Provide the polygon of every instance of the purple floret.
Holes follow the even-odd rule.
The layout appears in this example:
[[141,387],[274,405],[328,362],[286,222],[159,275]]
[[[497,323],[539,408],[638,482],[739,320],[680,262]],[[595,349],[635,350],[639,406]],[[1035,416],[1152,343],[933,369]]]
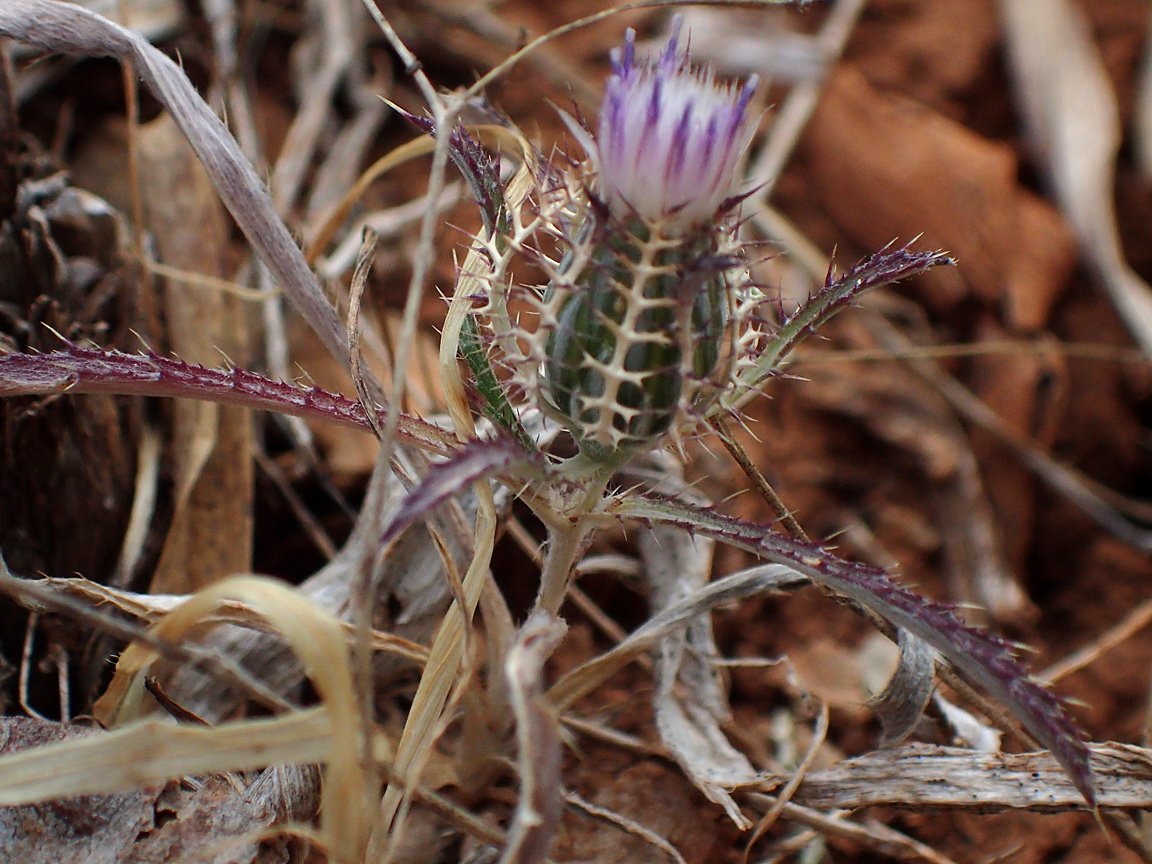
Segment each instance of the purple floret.
[[614,216],[624,219],[637,215],[649,221],[663,221],[665,230],[676,234],[714,219],[721,204],[732,197],[738,163],[755,129],[749,118],[748,104],[759,82],[755,75],[738,88],[716,83],[711,69],[693,70],[680,46],[681,16],[674,18],[670,40],[657,60],[636,65],[634,30],[627,30],[623,49],[614,49],[611,55],[613,72],[606,86],[595,146],[601,196]]

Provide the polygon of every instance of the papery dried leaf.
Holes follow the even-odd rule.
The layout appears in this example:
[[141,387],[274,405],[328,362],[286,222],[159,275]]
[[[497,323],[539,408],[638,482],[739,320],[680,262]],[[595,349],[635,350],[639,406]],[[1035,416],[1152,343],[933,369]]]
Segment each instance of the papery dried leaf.
[[516,718],[520,782],[519,801],[500,864],[535,864],[544,860],[560,822],[563,784],[561,774],[562,746],[558,713],[543,697],[543,666],[567,632],[567,627],[561,620],[543,612],[538,612],[526,621],[508,655],[505,667],[512,707]]
[[[714,640],[710,612],[703,612],[694,620],[663,635],[655,652],[655,683],[653,702],[657,730],[664,745],[695,786],[710,800],[722,806],[734,823],[743,828],[752,827],[727,790],[755,782],[758,775],[753,765],[726,738],[720,726],[731,718],[726,693],[714,659],[720,654]],[[649,591],[650,612],[655,617],[684,598],[691,597],[710,582],[715,541],[704,537],[694,537],[669,526],[641,527],[637,542]],[[647,456],[653,471],[662,476],[659,492],[698,501],[698,497],[685,483],[681,466],[669,455],[657,453]]]
[[883,731],[881,746],[893,746],[900,743],[914,730],[931,698],[935,685],[934,670],[935,652],[925,641],[911,634],[905,629],[899,629],[900,658],[897,668],[883,691],[868,701],[868,705],[881,721]]
[[615,499],[608,510],[618,516],[677,526],[689,532],[697,532],[790,567],[868,607],[890,621],[924,640],[1011,710],[1016,717],[1040,741],[1051,750],[1087,802],[1094,807],[1095,793],[1086,744],[1058,697],[1034,681],[1013,656],[1011,643],[989,633],[971,627],[957,618],[952,607],[925,598],[894,583],[881,569],[840,559],[822,547],[776,534],[771,527],[747,522],[677,501],[635,497]]

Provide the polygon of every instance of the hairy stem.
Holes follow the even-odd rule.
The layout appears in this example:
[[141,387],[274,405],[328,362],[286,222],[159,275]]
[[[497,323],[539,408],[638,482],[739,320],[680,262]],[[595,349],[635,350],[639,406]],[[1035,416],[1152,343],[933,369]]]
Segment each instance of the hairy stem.
[[606,488],[614,472],[614,465],[599,463],[581,454],[569,460],[563,468],[568,480],[582,483],[582,488],[566,507],[556,507],[553,501],[541,498],[524,497],[527,502],[546,525],[548,532],[547,554],[542,568],[540,589],[534,606],[534,612],[544,611],[557,618],[566,595],[570,579],[591,534],[600,523],[590,515],[603,503]]
[[533,612],[544,611],[556,617],[566,595],[570,577],[580,557],[593,526],[586,519],[578,519],[570,524],[549,528],[547,554],[542,570],[540,588]]

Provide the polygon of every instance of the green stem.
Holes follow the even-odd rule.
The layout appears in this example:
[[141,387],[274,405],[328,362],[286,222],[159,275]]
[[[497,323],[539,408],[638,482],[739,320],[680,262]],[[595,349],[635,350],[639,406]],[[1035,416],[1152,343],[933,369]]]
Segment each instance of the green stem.
[[565,598],[572,574],[584,550],[589,536],[596,526],[596,520],[590,517],[603,501],[607,485],[614,472],[615,464],[590,459],[583,453],[569,460],[564,467],[564,474],[570,480],[584,483],[583,491],[569,506],[554,509],[540,501],[527,501],[548,528],[548,541],[545,560],[542,569],[540,587],[533,612],[545,611],[556,617]]
[[547,553],[541,575],[540,589],[533,612],[545,611],[556,617],[565,598],[572,573],[584,549],[585,542],[593,526],[586,520],[579,519],[564,526],[549,527]]

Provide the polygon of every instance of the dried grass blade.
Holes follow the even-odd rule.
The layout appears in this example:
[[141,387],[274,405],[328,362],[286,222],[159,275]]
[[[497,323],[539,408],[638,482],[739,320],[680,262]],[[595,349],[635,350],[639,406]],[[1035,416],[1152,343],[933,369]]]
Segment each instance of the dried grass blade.
[[365,369],[361,353],[362,322],[361,317],[361,304],[379,237],[373,230],[367,228],[363,234],[349,293],[349,308],[346,326],[346,336],[350,362],[350,371],[360,404],[370,421],[378,439],[383,439],[384,431],[366,385],[364,373]]
[[827,703],[820,702],[820,710],[810,743],[801,761],[793,772],[792,776],[777,795],[776,799],[756,825],[751,836],[746,843],[743,860],[746,864],[753,845],[773,826],[801,783],[811,767],[826,738],[829,725],[829,712]]
[[567,709],[573,702],[592,691],[615,672],[652,647],[666,634],[689,623],[719,605],[759,593],[777,590],[807,582],[808,578],[783,565],[771,564],[751,568],[714,581],[689,596],[681,598],[652,617],[616,647],[569,672],[549,689],[548,698],[562,710]]
[[312,708],[275,718],[239,721],[214,728],[174,725],[167,721],[142,721],[108,732],[97,732],[80,738],[26,750],[0,758],[0,806],[12,806],[80,795],[113,794],[176,778],[228,771],[240,771],[276,764],[327,762],[333,753],[331,713],[325,708]]
[[473,539],[473,555],[462,583],[463,604],[454,603],[442,620],[434,640],[397,750],[394,771],[399,783],[390,783],[383,799],[368,852],[377,859],[384,855],[389,836],[394,836],[397,813],[418,779],[418,773],[441,728],[440,719],[463,658],[466,634],[487,576],[495,541],[496,509],[488,477],[514,465],[542,470],[542,461],[512,440],[474,441],[462,447],[449,461],[433,466],[418,486],[404,500],[381,536],[381,547],[389,544],[408,526],[454,494],[475,483],[478,504]]
[[334,238],[349,215],[372,183],[394,168],[417,157],[432,153],[435,143],[433,138],[420,138],[405,143],[379,159],[363,172],[351,189],[324,216],[305,252],[305,258],[309,265],[313,265]]
[[868,819],[862,824],[852,821],[843,814],[827,814],[790,802],[784,806],[784,815],[792,820],[820,830],[823,834],[844,839],[849,842],[858,843],[883,855],[899,860],[918,858],[931,864],[956,864],[953,861],[925,844],[874,819]]
[[89,625],[98,630],[129,642],[135,639],[144,642],[166,657],[190,665],[204,665],[206,673],[237,687],[243,693],[269,708],[286,710],[292,707],[282,697],[251,675],[230,657],[198,646],[172,644],[156,637],[138,625],[124,621],[119,615],[111,614],[100,606],[51,590],[46,581],[19,578],[11,573],[0,555],[0,591],[30,610],[48,609]]
[[[330,741],[321,824],[332,857],[343,864],[361,861],[367,836],[367,817],[376,786],[371,774],[361,760],[359,704],[353,687],[350,657],[342,623],[286,585],[262,577],[238,576],[216,583],[195,594],[154,626],[151,633],[169,642],[178,641],[223,603],[236,599],[257,610],[293,647],[324,704]],[[144,694],[143,679],[158,655],[154,650],[133,642],[122,654],[111,685],[96,706],[96,714],[109,726],[141,716]],[[208,732],[230,728],[230,723]]]
[[272,173],[271,184],[274,203],[279,213],[287,215],[297,198],[330,112],[333,99],[337,89],[352,63],[357,42],[353,35],[353,7],[344,0],[314,0],[309,3],[312,21],[319,23],[321,50],[319,68],[313,68],[304,76],[297,76],[301,91],[300,105],[286,135]]
[[[513,441],[472,442],[463,446],[460,452],[446,463],[434,466],[418,487],[407,496],[382,535],[381,544],[389,543],[399,532],[448,497],[474,483],[477,505],[473,536],[473,554],[466,574],[457,587],[455,603],[449,608],[436,633],[397,749],[394,771],[397,782],[390,782],[383,798],[368,851],[375,860],[391,854],[392,842],[398,836],[409,791],[416,786],[421,767],[441,728],[440,719],[463,660],[466,635],[487,577],[494,546],[497,516],[489,475],[529,454]],[[461,442],[476,434],[456,360],[460,333],[469,310],[460,288],[467,280],[457,279],[456,291],[442,330],[439,362],[447,409]]]
[[[140,594],[107,586],[79,577],[66,578],[48,577],[36,582],[39,587],[62,597],[72,598],[94,606],[108,607],[145,625],[154,623],[187,599],[187,595],[155,594]],[[207,621],[214,624],[232,624],[259,631],[273,633],[277,631],[260,615],[258,610],[240,601],[226,601],[219,604],[215,612]],[[387,652],[422,665],[427,660],[427,649],[417,643],[392,633],[375,630],[371,633],[373,651]],[[342,621],[348,640],[352,640],[353,632],[351,624]]]

